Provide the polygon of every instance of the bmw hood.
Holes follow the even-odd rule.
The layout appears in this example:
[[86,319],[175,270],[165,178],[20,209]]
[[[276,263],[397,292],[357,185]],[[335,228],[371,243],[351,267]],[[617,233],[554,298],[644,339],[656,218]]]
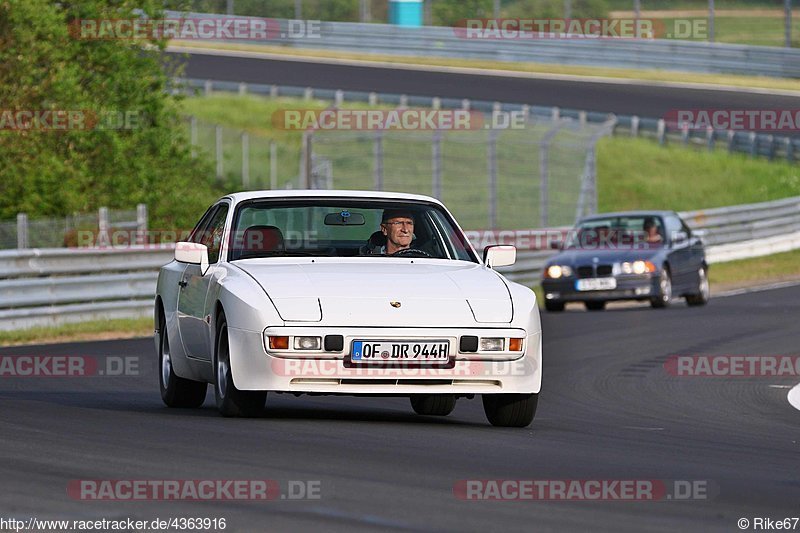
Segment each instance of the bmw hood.
[[257,259],[237,261],[236,265],[252,277],[264,290],[286,322],[312,322],[330,326],[460,327],[483,323],[510,323],[514,314],[508,288],[497,273],[480,265],[457,261],[383,259],[346,262],[321,259],[301,263]]
[[612,264],[616,262],[628,262],[638,260],[650,260],[659,254],[663,248],[660,247],[656,248],[648,248],[636,250],[624,249],[611,250],[605,249],[570,249],[562,251],[547,260],[547,264],[558,264],[574,266],[579,265],[592,264],[596,257],[597,263],[604,264]]

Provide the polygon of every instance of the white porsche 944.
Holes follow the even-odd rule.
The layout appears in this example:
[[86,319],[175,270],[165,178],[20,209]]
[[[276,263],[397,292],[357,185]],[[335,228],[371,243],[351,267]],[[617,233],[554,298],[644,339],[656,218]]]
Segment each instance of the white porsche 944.
[[161,397],[170,407],[199,407],[204,401],[209,383],[214,386],[217,407],[224,416],[256,416],[263,411],[268,392],[306,394],[389,395],[410,397],[413,410],[422,415],[449,415],[458,399],[481,395],[486,416],[492,425],[524,427],[533,422],[541,384],[542,356],[540,319],[534,292],[505,278],[494,268],[515,263],[517,251],[511,246],[489,246],[479,257],[448,210],[434,198],[419,195],[355,191],[294,191],[236,193],[222,198],[208,209],[185,242],[176,243],[175,259],[160,270],[155,305],[155,342],[159,357]]

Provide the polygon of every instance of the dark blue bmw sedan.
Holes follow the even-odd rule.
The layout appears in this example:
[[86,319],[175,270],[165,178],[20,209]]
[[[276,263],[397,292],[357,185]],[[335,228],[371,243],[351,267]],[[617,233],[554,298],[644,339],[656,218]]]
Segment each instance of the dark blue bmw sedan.
[[626,300],[648,300],[653,307],[662,308],[668,306],[674,297],[685,297],[687,304],[691,306],[706,304],[709,298],[708,268],[703,243],[698,232],[693,232],[674,211],[632,211],[626,212],[597,214],[581,219],[561,243],[552,244],[561,251],[546,262],[542,278],[546,310],[562,312],[567,302],[583,302],[588,310],[603,310],[607,301]]

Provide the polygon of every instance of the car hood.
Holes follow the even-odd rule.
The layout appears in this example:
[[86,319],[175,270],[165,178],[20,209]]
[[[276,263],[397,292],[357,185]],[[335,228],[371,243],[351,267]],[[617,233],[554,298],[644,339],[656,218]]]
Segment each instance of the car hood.
[[574,266],[579,265],[590,265],[596,262],[599,264],[612,264],[616,262],[628,262],[638,260],[651,260],[663,251],[663,247],[656,248],[629,249],[619,249],[613,250],[601,249],[572,249],[564,250],[553,256],[548,260],[548,264],[558,264]]
[[322,325],[342,326],[456,327],[478,323],[510,323],[513,317],[513,310],[508,288],[497,273],[480,265],[459,261],[383,259],[350,262],[317,260],[300,263],[284,263],[279,260],[253,260],[237,261],[236,265],[253,277],[263,288],[286,322],[316,322]]

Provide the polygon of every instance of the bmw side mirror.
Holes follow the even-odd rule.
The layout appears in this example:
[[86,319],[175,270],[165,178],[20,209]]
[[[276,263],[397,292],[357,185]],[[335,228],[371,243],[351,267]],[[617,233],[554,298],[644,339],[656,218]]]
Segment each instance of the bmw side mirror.
[[513,265],[516,261],[516,247],[512,245],[493,245],[485,247],[483,256],[484,264],[490,268],[500,267]]
[[201,269],[201,275],[205,275],[209,268],[209,263],[208,250],[207,246],[201,244],[189,242],[177,242],[175,248],[175,260],[182,263],[199,265]]

